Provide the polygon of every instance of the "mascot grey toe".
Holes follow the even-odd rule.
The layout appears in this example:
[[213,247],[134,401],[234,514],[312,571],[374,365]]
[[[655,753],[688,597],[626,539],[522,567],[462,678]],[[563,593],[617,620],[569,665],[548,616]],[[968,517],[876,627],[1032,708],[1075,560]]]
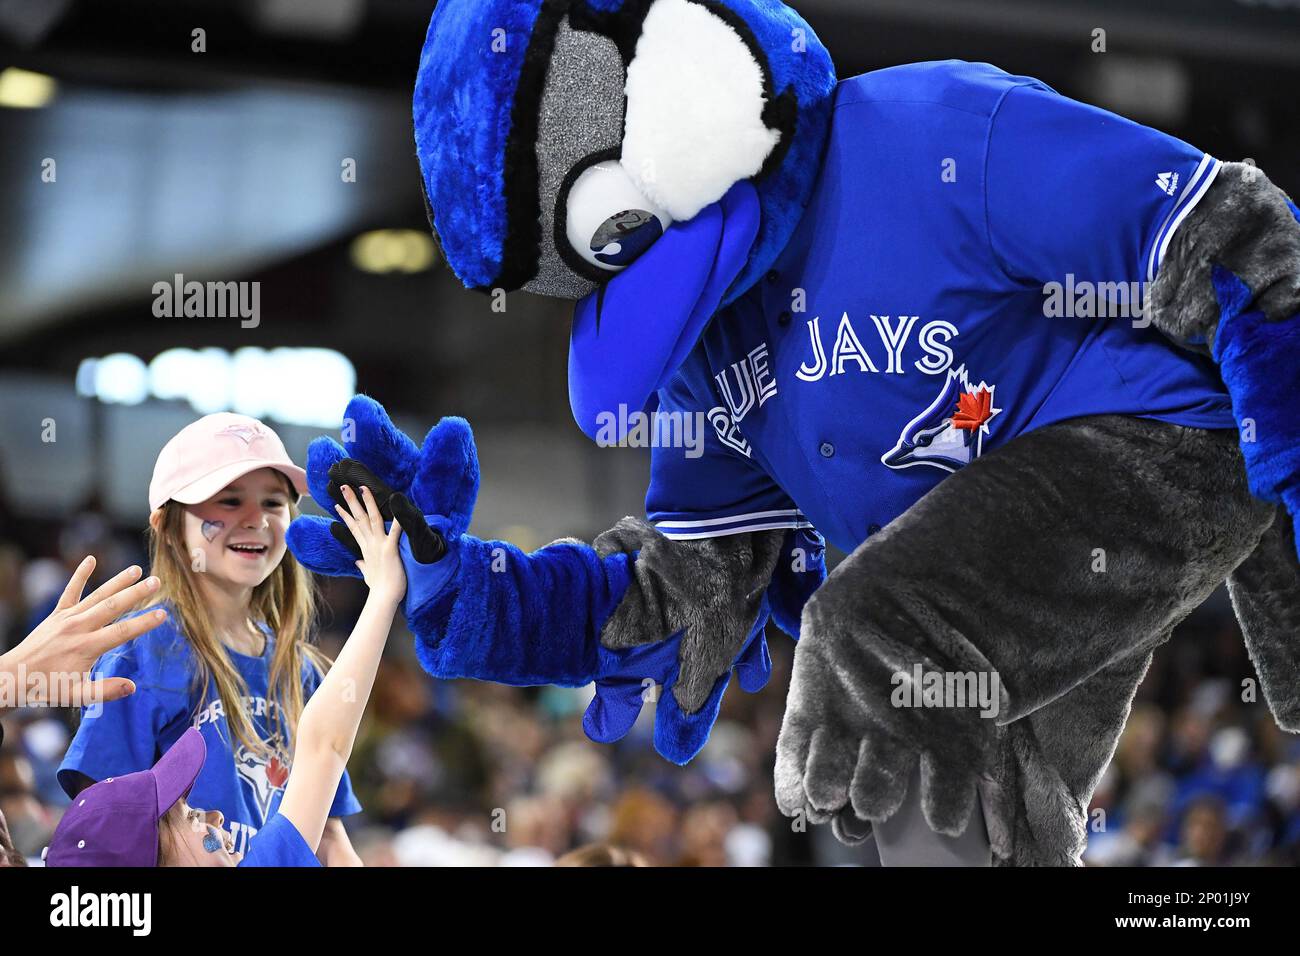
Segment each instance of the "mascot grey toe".
[[[477,598],[471,614],[446,594],[482,592],[467,540],[414,626],[430,670],[513,681],[553,677],[525,645],[560,626],[597,661],[559,676],[600,680],[600,655],[670,647],[678,724],[707,710],[769,612],[800,637],[776,762],[776,801],[784,813],[831,825],[846,843],[874,834],[886,863],[1077,865],[1085,845],[1085,813],[1154,651],[1188,613],[1227,580],[1269,706],[1283,728],[1300,732],[1300,575],[1293,526],[1300,490],[1300,213],[1263,174],[990,66],[956,61],[904,65],[837,82],[828,51],[794,9],[772,0],[441,0],[432,18],[415,93],[416,140],[432,222],[449,265],[468,288],[522,290],[575,300],[569,367],[571,405],[579,428],[601,442],[636,415],[656,425],[708,422],[703,455],[656,446],[644,520],[626,519],[585,552],[584,572],[530,578],[546,555],[519,556],[510,599]],[[849,555],[823,582],[801,562],[823,536]],[[698,728],[660,747],[678,760],[702,743]],[[494,671],[493,654],[532,665]]]

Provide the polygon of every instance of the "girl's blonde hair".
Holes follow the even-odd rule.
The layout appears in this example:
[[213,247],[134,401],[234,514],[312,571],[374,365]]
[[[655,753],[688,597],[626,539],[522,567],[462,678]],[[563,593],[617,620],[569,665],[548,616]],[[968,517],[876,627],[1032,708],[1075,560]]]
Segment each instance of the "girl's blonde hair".
[[[169,604],[175,623],[190,643],[196,661],[193,688],[201,708],[208,688],[214,684],[234,740],[258,756],[269,759],[273,751],[254,731],[253,722],[242,700],[247,696],[247,685],[215,631],[199,586],[184,538],[185,505],[170,499],[164,504],[157,530],[151,524],[148,541],[151,571],[160,581],[157,601]],[[278,735],[278,757],[287,758],[292,752],[291,742],[304,706],[303,685],[304,664],[310,664],[322,676],[330,663],[313,643],[317,609],[317,596],[312,575],[287,551],[277,567],[253,592],[249,610],[251,618],[268,626],[276,637],[268,681],[268,728]],[[297,518],[296,492],[289,486],[289,518]]]

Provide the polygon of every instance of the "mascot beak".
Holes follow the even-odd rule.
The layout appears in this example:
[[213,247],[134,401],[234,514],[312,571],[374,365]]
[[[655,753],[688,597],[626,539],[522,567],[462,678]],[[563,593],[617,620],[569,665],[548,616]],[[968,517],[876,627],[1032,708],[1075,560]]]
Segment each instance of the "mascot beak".
[[594,441],[610,424],[631,413],[645,410],[693,349],[732,284],[746,264],[759,231],[762,210],[754,184],[744,180],[735,184],[722,198],[690,220],[673,224],[644,254],[600,289],[579,301],[574,314],[569,355],[569,385],[572,414],[580,427]]

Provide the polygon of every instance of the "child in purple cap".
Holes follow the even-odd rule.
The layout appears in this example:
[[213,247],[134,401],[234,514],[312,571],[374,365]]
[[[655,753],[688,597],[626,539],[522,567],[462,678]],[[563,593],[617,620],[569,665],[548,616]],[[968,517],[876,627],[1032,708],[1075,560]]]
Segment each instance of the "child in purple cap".
[[349,508],[335,507],[360,546],[363,557],[357,564],[371,592],[350,638],[302,712],[295,737],[291,768],[277,812],[267,819],[244,853],[237,849],[221,812],[189,806],[187,798],[204,765],[207,749],[201,732],[188,728],[151,769],[108,778],[82,791],[72,802],[44,855],[49,866],[320,866],[317,853],[375,676],[397,606],[405,594],[406,580],[398,550],[401,528],[395,520],[387,531],[370,489],[362,487],[361,499],[345,484],[341,490]]

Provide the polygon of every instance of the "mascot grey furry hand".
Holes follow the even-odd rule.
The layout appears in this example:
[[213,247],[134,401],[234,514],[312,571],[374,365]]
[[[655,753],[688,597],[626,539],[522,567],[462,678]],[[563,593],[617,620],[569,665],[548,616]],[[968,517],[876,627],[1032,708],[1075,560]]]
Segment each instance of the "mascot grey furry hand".
[[[813,27],[777,0],[441,0],[430,25],[415,94],[416,140],[432,222],[449,265],[468,288],[523,290],[575,300],[569,386],[576,423],[596,441],[629,416],[708,422],[705,454],[655,447],[645,521],[627,518],[598,543],[593,560],[624,560],[627,578],[604,613],[570,594],[562,602],[602,651],[653,645],[682,630],[676,703],[689,716],[740,650],[764,589],[777,586],[793,533],[821,534],[849,554],[804,605],[774,781],[781,811],[831,825],[847,843],[875,834],[886,861],[1077,865],[1085,845],[1085,812],[1156,646],[1226,579],[1273,714],[1286,730],[1300,731],[1300,583],[1292,516],[1300,511],[1300,427],[1290,409],[1300,396],[1300,213],[1257,168],[1222,161],[1164,134],[1062,96],[1038,80],[960,61],[906,65],[840,81]],[[467,640],[448,599],[414,629],[429,646]],[[496,635],[527,634],[534,596]]]

